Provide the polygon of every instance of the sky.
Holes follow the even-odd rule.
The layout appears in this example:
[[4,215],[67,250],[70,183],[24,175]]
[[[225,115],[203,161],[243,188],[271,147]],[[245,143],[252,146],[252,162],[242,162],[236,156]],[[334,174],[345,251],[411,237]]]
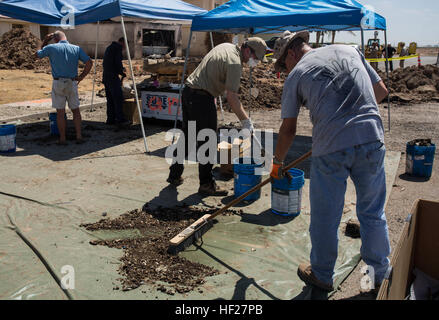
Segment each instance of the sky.
[[[433,45],[439,45],[439,0],[358,0],[361,4],[372,6],[377,13],[385,17],[387,21],[387,30],[388,40],[391,44],[396,46],[400,41],[405,42],[407,45],[411,42],[417,42],[418,46]],[[355,37],[348,32],[338,32],[336,36],[336,42],[351,42],[361,44],[361,34],[357,32]],[[374,31],[367,31],[365,34],[365,41],[370,38],[374,38]],[[384,42],[384,36],[382,31],[379,37]],[[324,41],[330,41],[328,36]],[[312,41],[316,41],[312,37]]]

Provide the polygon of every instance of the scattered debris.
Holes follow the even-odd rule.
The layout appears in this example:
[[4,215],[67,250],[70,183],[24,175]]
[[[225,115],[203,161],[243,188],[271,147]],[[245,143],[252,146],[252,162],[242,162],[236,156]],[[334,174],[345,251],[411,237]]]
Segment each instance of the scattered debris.
[[[173,208],[158,208],[151,211],[146,204],[142,210],[133,210],[114,219],[102,219],[96,223],[82,224],[88,231],[105,230],[118,230],[137,229],[142,236],[132,239],[94,240],[88,242],[92,245],[103,245],[114,248],[124,249],[124,255],[120,258],[121,264],[118,271],[123,277],[121,281],[121,291],[134,289],[145,283],[155,285],[156,289],[171,295],[177,293],[184,293],[192,291],[204,283],[206,277],[218,274],[218,270],[186,259],[178,255],[174,256],[167,253],[170,239],[203,215],[214,213],[213,209],[201,209],[183,205]],[[234,210],[228,210],[225,215],[236,214]],[[169,284],[166,287],[163,283]]]

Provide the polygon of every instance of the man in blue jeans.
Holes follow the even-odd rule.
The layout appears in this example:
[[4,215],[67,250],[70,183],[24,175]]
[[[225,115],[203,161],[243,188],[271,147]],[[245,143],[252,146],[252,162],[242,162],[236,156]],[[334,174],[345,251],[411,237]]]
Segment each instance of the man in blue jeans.
[[386,194],[384,163],[385,152],[383,127],[377,104],[387,96],[388,92],[382,80],[359,51],[349,46],[341,45],[333,45],[313,50],[308,44],[309,32],[301,32],[297,34],[291,34],[279,53],[275,66],[276,70],[289,73],[284,85],[281,116],[283,120],[278,137],[271,176],[276,179],[282,179],[283,162],[295,136],[298,114],[302,105],[309,109],[311,120],[313,124],[313,152],[310,176],[310,194],[311,210],[310,235],[312,247],[310,257],[310,263],[301,264],[298,269],[298,275],[305,283],[316,286],[326,291],[333,291],[333,272],[338,253],[338,229],[343,211],[347,177],[351,177],[356,189],[357,197],[356,211],[360,224],[360,230],[362,242],[361,255],[366,264],[374,268],[376,285],[381,283],[389,265],[390,246],[384,209]]

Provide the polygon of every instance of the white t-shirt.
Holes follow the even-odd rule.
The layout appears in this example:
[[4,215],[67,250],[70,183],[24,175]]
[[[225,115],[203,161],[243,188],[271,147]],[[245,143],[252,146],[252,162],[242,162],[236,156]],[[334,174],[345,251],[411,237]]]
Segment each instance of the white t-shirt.
[[301,106],[303,105],[309,109],[313,130],[313,156],[320,156],[342,150],[353,146],[375,141],[384,142],[384,131],[372,85],[382,80],[357,49],[344,45],[332,45],[326,47],[315,49],[305,54],[286,79],[284,86],[282,98],[282,118],[297,118]]

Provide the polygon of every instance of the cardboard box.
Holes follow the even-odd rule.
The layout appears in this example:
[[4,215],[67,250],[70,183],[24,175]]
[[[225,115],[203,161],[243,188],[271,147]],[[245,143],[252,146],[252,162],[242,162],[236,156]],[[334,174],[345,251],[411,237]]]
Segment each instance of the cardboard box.
[[133,125],[138,124],[140,124],[139,112],[138,111],[136,102],[135,98],[130,98],[132,99],[126,99],[123,104],[123,112],[126,119],[127,120],[131,121]]
[[382,282],[377,298],[379,300],[405,300],[409,295],[409,291],[414,279],[413,272],[414,267],[418,269],[435,279],[439,279],[439,202],[423,200],[417,200],[414,205],[410,214],[406,220],[403,230],[395,250],[391,263],[392,269],[387,279]]

